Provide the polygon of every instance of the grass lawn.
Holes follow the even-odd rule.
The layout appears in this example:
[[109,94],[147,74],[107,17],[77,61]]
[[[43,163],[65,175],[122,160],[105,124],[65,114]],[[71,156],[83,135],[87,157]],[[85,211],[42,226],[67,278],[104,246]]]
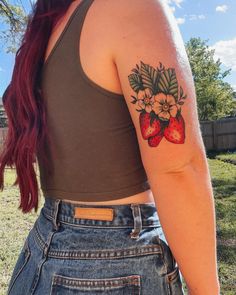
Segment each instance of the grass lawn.
[[[214,192],[216,208],[217,230],[217,243],[218,263],[222,295],[235,295],[235,291],[236,279],[236,272],[235,268],[236,262],[236,176],[236,165],[228,162],[224,162],[225,157],[236,159],[235,154],[221,154],[212,159],[208,159]],[[32,212],[24,215],[18,208],[19,203],[19,192],[18,187],[11,186],[15,179],[15,170],[6,169],[5,176],[5,186],[3,192],[0,192],[0,219],[1,223],[0,234],[1,241],[0,248],[0,295],[6,294],[6,289],[14,266],[20,250],[28,233],[37,217],[39,213],[44,201],[43,197],[40,199],[38,213]]]
[[220,160],[234,164],[236,164],[236,151],[235,153],[231,153],[229,152],[227,153],[223,153],[216,155],[216,159],[220,159]]
[[217,232],[217,242],[220,283],[221,281],[222,294],[232,295],[236,294],[235,288],[236,284],[236,245],[236,165],[224,162],[218,159],[209,159],[210,170],[212,178],[212,182],[214,191],[216,210]]

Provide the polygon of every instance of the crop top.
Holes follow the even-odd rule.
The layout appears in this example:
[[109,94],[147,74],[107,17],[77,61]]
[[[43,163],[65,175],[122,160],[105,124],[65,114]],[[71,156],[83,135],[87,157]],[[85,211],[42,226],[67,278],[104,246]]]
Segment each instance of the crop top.
[[43,66],[41,74],[40,86],[42,93],[42,98],[45,102],[47,127],[52,142],[46,141],[44,145],[47,155],[48,164],[46,166],[41,156],[40,149],[37,153],[37,159],[40,175],[40,183],[43,194],[53,198],[67,199],[86,202],[95,202],[112,200],[127,197],[150,189],[150,187],[142,161],[135,128],[123,95],[108,90],[100,86],[90,79],[83,70],[78,52],[78,46],[83,23],[87,12],[94,0],[82,0],[72,13],[64,29]]

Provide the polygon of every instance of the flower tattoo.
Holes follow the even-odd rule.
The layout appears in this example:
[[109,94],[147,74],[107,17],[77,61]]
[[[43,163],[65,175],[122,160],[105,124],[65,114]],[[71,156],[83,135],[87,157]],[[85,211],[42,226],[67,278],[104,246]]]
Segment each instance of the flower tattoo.
[[135,92],[136,96],[130,95],[134,100],[130,102],[137,106],[137,111],[140,112],[139,120],[142,137],[148,141],[149,146],[154,147],[158,146],[163,137],[170,142],[177,144],[183,144],[185,141],[185,123],[181,113],[181,107],[187,97],[184,93],[182,87],[178,85],[175,69],[171,68],[166,69],[160,62],[159,67],[155,68],[141,61],[141,68],[138,64],[132,71],[133,73],[128,76],[130,85]]
[[160,93],[155,96],[154,95],[155,102],[153,106],[153,109],[154,111],[159,117],[160,118],[164,120],[166,119],[169,120],[171,116],[172,117],[176,117],[177,111],[178,111],[178,107],[176,103],[175,99],[173,95],[165,95],[164,93]]

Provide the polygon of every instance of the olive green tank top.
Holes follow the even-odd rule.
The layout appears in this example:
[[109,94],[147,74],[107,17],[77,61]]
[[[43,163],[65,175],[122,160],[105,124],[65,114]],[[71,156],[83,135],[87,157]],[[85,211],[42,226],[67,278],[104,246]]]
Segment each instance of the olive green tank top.
[[142,162],[136,132],[124,96],[105,89],[94,82],[83,71],[78,51],[81,31],[86,14],[93,0],[83,0],[73,12],[64,29],[47,59],[43,67],[41,79],[41,85],[42,97],[45,101],[47,126],[52,140],[45,143],[48,163],[46,166],[39,151],[37,157],[39,167],[41,188],[44,195],[55,198],[66,199],[88,202],[107,201],[127,197],[150,189],[146,174]]

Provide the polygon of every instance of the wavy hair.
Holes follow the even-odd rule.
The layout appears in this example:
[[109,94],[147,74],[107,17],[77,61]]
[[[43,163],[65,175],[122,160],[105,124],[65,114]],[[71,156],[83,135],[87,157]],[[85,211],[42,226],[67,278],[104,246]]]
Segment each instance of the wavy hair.
[[13,185],[19,185],[20,193],[20,203],[18,209],[21,209],[23,213],[28,213],[34,208],[36,213],[38,210],[38,201],[39,189],[34,164],[36,160],[37,151],[40,150],[42,155],[42,159],[47,164],[47,157],[43,148],[46,137],[50,142],[50,137],[47,131],[45,105],[42,98],[40,89],[41,73],[44,62],[44,58],[49,38],[53,28],[59,19],[67,10],[73,0],[38,0],[33,4],[31,13],[29,14],[26,29],[19,48],[16,53],[14,66],[11,80],[4,93],[2,98],[3,104],[7,117],[8,128],[6,138],[3,144],[0,156],[0,189],[3,190],[4,186],[4,171],[6,166],[16,169],[16,179]]

